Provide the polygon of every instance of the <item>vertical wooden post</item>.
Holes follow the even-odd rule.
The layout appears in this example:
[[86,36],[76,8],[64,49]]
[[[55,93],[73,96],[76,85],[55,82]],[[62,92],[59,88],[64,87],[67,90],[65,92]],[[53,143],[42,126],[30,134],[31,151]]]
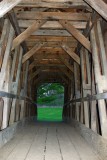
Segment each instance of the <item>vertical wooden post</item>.
[[[18,67],[16,77],[16,81],[12,84],[14,84],[13,89],[13,93],[16,94],[18,93],[18,89],[20,76],[22,63],[22,55],[23,51],[21,47],[19,52],[20,52],[18,64]],[[16,114],[15,115],[16,105],[17,100],[15,99],[13,99],[13,100],[10,113],[10,117],[9,124],[13,124],[14,123]]]
[[[24,85],[22,90],[21,91],[21,96],[27,96],[27,86],[28,82],[27,84],[28,80],[28,73],[29,65],[29,61],[27,61],[26,64],[26,68],[24,78],[24,84],[22,85]],[[23,99],[21,102],[21,106],[20,119],[23,119],[25,116],[26,109],[25,108],[26,103]]]
[[[100,23],[98,20],[97,27],[97,28],[94,27],[91,32],[91,40],[92,48],[92,52],[94,67],[95,78],[96,86],[97,93],[103,93],[104,90],[107,90],[107,86],[106,81],[107,83],[107,77],[105,72],[107,68],[106,65],[107,67],[107,60],[106,62],[104,58],[103,60],[103,57],[105,57],[105,49],[103,43],[102,35],[101,32]],[[107,138],[107,119],[106,108],[105,101],[103,100],[99,100],[98,103],[99,113],[100,117],[100,121],[102,136],[106,138]],[[99,46],[97,46],[97,42],[98,40],[96,40],[96,34],[95,30],[98,29],[98,36],[97,34],[99,41],[100,45],[100,53],[98,49]],[[99,56],[98,53],[100,54],[100,58],[102,56],[102,59],[100,59],[102,62],[100,63],[104,65],[102,67],[103,75],[101,73],[101,69],[100,66],[101,68],[99,61]]]
[[1,130],[3,118],[3,113],[4,103],[2,98],[0,98],[0,130]]
[[[3,42],[2,46],[3,48],[5,44],[4,44],[6,41],[6,45],[4,50],[2,47],[1,51],[4,51],[4,56],[1,62],[2,64],[0,75],[0,90],[8,92],[10,92],[9,88],[10,90],[9,84],[10,86],[9,82],[10,84],[10,57],[9,57],[10,55],[12,44],[13,39],[14,35],[14,30],[9,21],[7,20],[5,20],[4,27],[8,27],[7,26],[9,27],[8,30],[9,28],[8,33],[6,30],[6,35],[4,34],[5,35],[1,35],[4,36],[5,41],[1,41]],[[9,99],[7,98],[3,98],[4,103],[3,114],[3,118],[2,129],[6,128],[8,125],[9,108]],[[3,40],[3,37],[2,36],[2,40]]]
[[[74,74],[75,88],[75,96],[76,100],[78,98],[80,98],[80,94],[79,83],[78,85],[79,81],[79,68],[78,64],[74,62]],[[79,114],[80,106],[80,102],[77,102],[76,105],[76,117],[75,117],[79,122],[80,118],[80,112]]]
[[[91,87],[90,78],[89,79],[90,76],[90,70],[89,65],[88,54],[86,51],[85,55],[83,51],[82,50],[80,55],[81,57],[81,75],[82,87],[83,97],[86,97],[89,92],[87,91],[91,91]],[[89,106],[88,102],[84,102],[84,118],[86,127],[90,128],[89,127]],[[87,56],[87,60],[86,58]],[[89,83],[88,81],[89,80]]]

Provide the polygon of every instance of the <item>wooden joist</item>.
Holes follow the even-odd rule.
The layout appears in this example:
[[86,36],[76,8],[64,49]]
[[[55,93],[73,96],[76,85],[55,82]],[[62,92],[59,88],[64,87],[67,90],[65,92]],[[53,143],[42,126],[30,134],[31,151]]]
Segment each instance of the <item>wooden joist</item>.
[[[66,69],[62,68],[59,67],[59,70],[65,74],[71,81],[72,79],[72,74],[69,73]],[[71,71],[71,73],[72,73],[72,72]]]
[[68,69],[69,68],[71,72],[74,72],[72,65],[70,65],[70,64],[67,60],[62,57],[64,56],[59,55],[60,59],[65,65]]
[[44,66],[53,67],[60,67],[65,68],[65,65],[61,63],[62,64],[54,63],[53,64],[49,63],[45,64],[36,62],[37,61],[35,61],[31,63],[29,67],[29,71],[30,70],[35,66],[36,67],[41,67],[39,66],[46,67]]
[[[42,42],[40,43],[44,43],[44,48],[47,47],[45,48],[50,47],[54,47],[58,48],[60,46],[60,42]],[[29,41],[28,40],[27,45],[29,48],[32,47],[38,43],[36,42],[35,44],[35,41],[31,42],[33,41]],[[77,43],[76,42],[68,43],[70,42],[67,43],[70,48],[76,48],[77,47]],[[50,54],[51,54],[51,53],[50,52]]]
[[44,36],[40,35],[42,36],[30,36],[27,40],[27,41],[31,41],[35,42],[33,41],[38,42],[38,40],[42,42],[48,42],[46,41],[51,42],[63,42],[61,41],[65,42],[70,42],[70,43],[74,42],[72,43],[77,42],[75,38],[74,37],[70,37],[64,36],[65,37],[61,36],[63,37],[56,35],[58,36]]
[[24,63],[36,53],[44,44],[45,43],[39,43],[37,44],[29,51],[23,56],[22,63]]
[[[41,29],[63,29],[62,25],[57,21],[56,20],[52,21],[48,20],[50,21],[47,21],[42,27],[41,25]],[[27,28],[34,23],[35,20],[24,20],[20,19],[19,21],[18,19],[19,26],[22,28]],[[86,27],[86,23],[88,22],[80,21],[69,21],[69,23],[71,23],[75,28],[80,29],[85,29]]]
[[25,0],[21,1],[21,3],[17,6],[20,7],[34,7],[41,8],[39,7],[43,8],[41,7],[45,8],[43,7],[50,8],[89,8],[87,4],[83,2],[83,0],[76,1],[74,0],[68,0],[64,1],[66,0],[61,1],[61,0],[56,1],[54,0],[55,1],[45,0],[46,1],[42,0],[34,0],[32,1],[28,0]]
[[42,19],[49,20],[64,20],[79,21],[87,21],[88,17],[89,19],[89,14],[83,13],[78,13],[62,12],[41,12],[29,11],[25,11],[23,12],[19,12],[17,16],[18,19],[22,19],[23,21],[23,19],[28,20],[38,20],[36,19],[41,20],[39,19],[44,20]]
[[68,21],[63,20],[59,20],[59,21],[64,28],[74,36],[77,40],[78,41],[90,52],[91,52],[91,48],[90,41],[79,31],[74,27],[73,28],[73,24],[72,26]]
[[[61,74],[59,76],[61,77],[66,84],[68,84],[68,81],[66,77],[65,79],[65,76]],[[59,69],[59,71],[60,71],[60,70]]]
[[38,29],[37,31],[32,33],[31,35],[34,36],[57,36],[64,37],[62,36],[67,37],[67,36],[70,37],[71,35],[68,31],[64,29],[60,30],[61,29],[54,29],[56,30],[52,29]]
[[24,41],[34,32],[40,28],[46,21],[44,20],[40,21],[42,20],[38,20],[36,21],[22,33],[13,40],[13,44],[12,51],[14,49]]
[[29,81],[30,81],[38,75],[41,71],[42,67],[41,67],[35,71],[30,77],[29,75]]
[[71,58],[80,65],[80,57],[67,46],[66,44],[62,43],[61,46],[65,51],[67,53],[68,53]]
[[[60,47],[42,47],[38,52],[37,54],[46,53],[47,52],[49,54],[57,54],[57,53],[61,54],[65,54],[67,52]],[[72,51],[76,50],[74,49],[76,48],[72,48]]]
[[[38,55],[35,54],[33,58],[36,60],[37,59],[42,59],[40,58],[47,59],[60,59],[59,55],[58,57],[56,53],[55,55],[53,54],[47,54],[47,57],[46,54],[42,55],[44,54]],[[61,56],[66,60],[68,61],[71,60],[70,56],[67,54],[62,54],[64,55],[58,54]]]
[[[47,57],[47,53],[43,55],[38,54],[40,55],[39,56],[34,56],[33,55],[34,60],[29,66],[29,70],[34,69],[32,68],[36,67],[36,64],[42,61],[42,59],[46,58]],[[37,62],[35,61],[35,57],[36,57]]]

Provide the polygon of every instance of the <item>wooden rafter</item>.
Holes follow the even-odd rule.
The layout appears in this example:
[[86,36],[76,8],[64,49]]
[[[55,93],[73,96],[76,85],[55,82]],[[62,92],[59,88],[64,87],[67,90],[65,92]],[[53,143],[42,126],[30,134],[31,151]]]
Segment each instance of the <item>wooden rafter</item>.
[[15,49],[19,44],[20,46],[20,42],[21,43],[25,40],[34,32],[40,28],[46,21],[44,20],[40,21],[42,20],[38,20],[36,21],[22,33],[13,40],[13,45],[12,50]]
[[4,1],[0,2],[0,19],[2,17],[14,7],[19,3],[22,1],[20,0],[2,0]]
[[59,67],[59,70],[65,74],[71,81],[72,79],[72,74],[71,74],[65,69],[63,69]]
[[60,59],[65,65],[68,69],[69,68],[71,72],[75,72],[74,71],[72,67],[68,61],[63,58],[63,56],[59,55]]
[[45,43],[39,43],[41,42],[38,43],[29,51],[23,56],[22,63],[24,63],[36,53],[44,44]]
[[79,31],[72,25],[67,21],[63,20],[59,20],[60,24],[62,24],[63,27],[74,36],[77,40],[78,41],[89,51],[91,52],[91,45],[89,40]]
[[40,54],[39,57],[35,57],[37,58],[37,62],[34,60],[29,66],[29,70],[33,69],[36,65],[37,63],[41,62],[42,59],[47,57],[47,54],[46,54],[42,56]]
[[67,52],[72,59],[80,65],[80,57],[67,46],[66,44],[62,43],[61,47]]
[[36,70],[33,74],[29,76],[29,82],[31,80],[38,75],[41,71],[42,67],[40,67],[40,68]]
[[68,80],[66,79],[64,75],[60,74],[59,76],[61,77],[66,84],[68,84]]
[[86,2],[95,10],[105,19],[107,20],[107,4],[102,0],[83,0]]

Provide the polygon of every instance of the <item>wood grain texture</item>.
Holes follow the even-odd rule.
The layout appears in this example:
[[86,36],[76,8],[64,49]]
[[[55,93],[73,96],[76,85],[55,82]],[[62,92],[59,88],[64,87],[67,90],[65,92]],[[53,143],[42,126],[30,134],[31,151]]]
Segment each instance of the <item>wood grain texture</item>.
[[80,65],[80,60],[79,56],[70,49],[66,44],[62,43],[61,47],[69,54],[72,59]]
[[91,0],[83,0],[87,3],[95,10],[106,20],[107,20],[107,4],[102,0],[93,0],[95,1]]
[[59,20],[60,24],[62,24],[62,25],[67,31],[71,33],[71,35],[73,35],[77,40],[78,41],[89,51],[91,52],[91,45],[89,40],[79,31],[74,27],[67,21],[61,20]]
[[37,43],[34,47],[23,56],[22,63],[24,63],[36,53],[44,44],[45,43]]
[[38,20],[36,21],[22,33],[13,40],[13,44],[12,51],[14,49],[19,45],[25,40],[34,32],[40,28],[46,21],[45,20],[41,21],[42,20]]
[[20,0],[2,0],[4,1],[0,2],[0,19],[2,17],[13,8],[19,3],[22,1]]
[[3,147],[0,151],[0,157],[2,160],[6,159],[7,160],[15,160],[13,159],[20,160],[34,160],[36,159],[41,160],[45,157],[45,160],[51,160],[49,159],[56,160],[61,160],[63,156],[63,160],[90,160],[100,160],[100,158],[95,154],[93,150],[88,144],[76,130],[71,126],[64,123],[58,122],[60,123],[48,123],[50,122],[44,123],[36,123],[28,121],[30,123],[25,125],[27,126],[23,126],[23,130],[20,126],[20,133],[18,129],[18,131],[14,138]]
[[52,20],[58,20],[62,19],[65,20],[80,21],[87,21],[87,18],[88,20],[90,14],[78,13],[62,12],[39,12],[31,11],[33,12],[25,11],[23,12],[19,12],[17,16],[18,19],[22,19],[33,20],[37,20],[37,19],[41,20],[39,19],[43,20],[42,19],[50,20],[54,19]]

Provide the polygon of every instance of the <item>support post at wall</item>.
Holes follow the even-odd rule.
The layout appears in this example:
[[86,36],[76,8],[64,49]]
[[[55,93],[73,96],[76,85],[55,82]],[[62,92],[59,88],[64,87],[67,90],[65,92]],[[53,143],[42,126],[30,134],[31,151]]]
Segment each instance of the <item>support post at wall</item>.
[[[80,72],[79,71],[80,69],[78,64],[74,62],[74,76],[75,88],[74,86],[75,90],[75,99],[80,98],[80,94],[79,81],[79,74]],[[76,113],[75,117],[78,122],[80,119],[80,102],[77,102],[75,105],[76,109]]]
[[[96,85],[96,89],[97,93],[103,93],[106,89],[107,91],[107,75],[105,71],[106,71],[107,67],[106,55],[105,51],[104,44],[102,36],[100,21],[98,21],[97,26],[94,27],[91,32],[91,39],[92,49],[92,53],[94,69],[95,79]],[[106,109],[106,105],[104,100],[99,100],[98,103],[99,115],[100,119],[101,133],[103,137],[107,138],[107,118]],[[100,63],[99,58],[99,56],[101,61]],[[97,40],[96,38],[97,36]]]
[[[9,21],[9,20],[6,19],[4,23],[3,32],[1,39],[1,42],[0,43],[2,44],[0,49],[2,52],[0,53],[4,53],[3,55],[1,54],[0,56],[2,60],[1,63],[0,81],[0,90],[3,91],[10,92],[10,90],[8,89],[10,89],[9,85],[10,81],[10,64],[11,66],[10,59],[10,55],[12,44],[13,39],[14,35],[14,30]],[[4,106],[3,110],[3,114],[2,129],[6,128],[8,126],[9,110],[9,101],[11,101],[7,98],[3,98],[3,102]],[[6,42],[6,46],[5,48],[5,44]]]
[[[29,65],[29,61],[27,61],[25,67],[26,67],[25,72],[24,78],[23,89],[21,91],[21,96],[27,96],[27,91],[28,77],[28,73]],[[26,107],[27,107],[25,102],[23,99],[20,103],[21,106],[20,119],[23,119],[26,115]]]
[[[17,81],[13,82],[13,93],[16,94],[17,94],[18,90],[19,83],[21,71],[22,61],[22,55],[23,51],[21,47],[20,46],[19,50],[16,51],[19,51],[20,55],[19,53],[19,58],[17,71],[16,76],[16,80]],[[16,114],[15,113],[16,109],[16,105],[17,99],[15,99],[12,101],[12,105],[10,111],[10,115],[9,124],[13,124],[15,120]]]

